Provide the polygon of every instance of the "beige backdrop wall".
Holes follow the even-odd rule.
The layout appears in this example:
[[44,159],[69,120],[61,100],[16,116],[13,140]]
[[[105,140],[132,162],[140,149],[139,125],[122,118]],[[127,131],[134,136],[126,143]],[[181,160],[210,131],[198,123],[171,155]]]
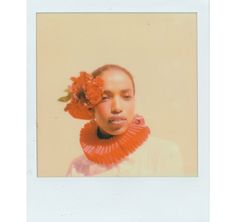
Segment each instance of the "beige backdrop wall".
[[83,70],[90,72],[102,65],[110,63],[124,66],[134,75],[137,91],[137,112],[144,116],[151,129],[154,136],[173,141],[179,145],[184,158],[184,164],[186,176],[197,176],[197,38],[196,25],[197,16],[193,13],[188,14],[160,13],[88,13],[39,13],[37,18],[37,130],[38,176],[64,176],[71,160],[81,153],[79,145],[79,133],[81,126],[86,122],[74,119],[63,111],[65,104],[57,101],[59,97],[65,95],[64,90],[70,82],[69,78],[76,75]]

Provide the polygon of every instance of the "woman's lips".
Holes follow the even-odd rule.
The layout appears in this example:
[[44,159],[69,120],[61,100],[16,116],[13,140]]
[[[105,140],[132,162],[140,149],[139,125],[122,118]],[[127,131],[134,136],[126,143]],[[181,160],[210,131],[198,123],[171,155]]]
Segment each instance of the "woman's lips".
[[124,123],[128,120],[124,117],[120,116],[116,116],[109,118],[108,123],[114,125],[121,125],[126,124]]

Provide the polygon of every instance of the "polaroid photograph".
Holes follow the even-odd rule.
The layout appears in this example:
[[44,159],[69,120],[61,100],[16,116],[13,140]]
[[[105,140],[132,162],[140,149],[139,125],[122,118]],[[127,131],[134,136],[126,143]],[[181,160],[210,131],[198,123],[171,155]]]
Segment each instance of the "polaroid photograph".
[[209,211],[209,52],[208,1],[154,1],[122,2],[112,1],[77,1],[53,2],[28,0],[28,48],[28,86],[27,93],[28,97],[27,164],[28,188],[28,218],[30,222],[47,221],[69,222],[80,221],[117,221],[207,222]]
[[197,170],[197,13],[38,13],[36,17],[37,49],[37,127],[38,176],[63,176],[67,175],[94,176],[197,176]]

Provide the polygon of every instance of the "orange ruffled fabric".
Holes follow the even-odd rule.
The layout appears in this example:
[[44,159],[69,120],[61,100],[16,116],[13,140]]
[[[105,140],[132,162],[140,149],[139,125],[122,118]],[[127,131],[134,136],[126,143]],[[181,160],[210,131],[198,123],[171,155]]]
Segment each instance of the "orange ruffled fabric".
[[88,159],[98,164],[110,165],[119,163],[126,157],[130,154],[134,152],[138,147],[144,143],[150,133],[149,127],[145,125],[144,117],[137,115],[134,119],[125,133],[121,135],[114,136],[110,138],[106,139],[100,139],[97,135],[97,129],[98,127],[95,121],[93,120],[84,125],[85,126],[81,129],[80,136],[80,143],[85,154]]

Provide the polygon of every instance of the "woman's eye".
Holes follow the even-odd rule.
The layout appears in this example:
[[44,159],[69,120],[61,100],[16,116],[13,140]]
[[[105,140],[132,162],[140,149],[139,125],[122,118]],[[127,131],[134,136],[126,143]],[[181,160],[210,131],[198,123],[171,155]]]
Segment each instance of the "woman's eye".
[[126,99],[131,99],[133,97],[130,95],[124,95],[123,97]]
[[107,96],[104,96],[103,95],[102,100],[106,100],[110,97]]

